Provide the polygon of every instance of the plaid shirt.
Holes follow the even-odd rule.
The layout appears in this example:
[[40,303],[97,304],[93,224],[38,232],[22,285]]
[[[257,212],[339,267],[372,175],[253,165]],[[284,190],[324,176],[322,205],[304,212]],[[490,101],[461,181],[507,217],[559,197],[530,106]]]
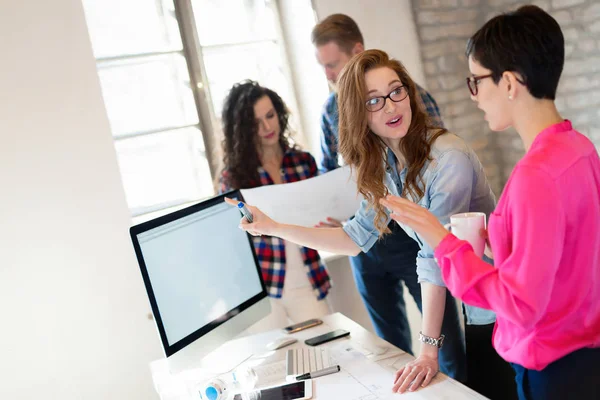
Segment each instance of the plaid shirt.
[[[336,169],[340,166],[340,160],[338,160],[338,129],[339,117],[336,93],[331,93],[325,104],[321,119],[321,128],[322,132],[321,139],[322,160],[321,171],[323,173]],[[441,117],[439,109],[433,97],[424,89],[417,85],[416,89],[420,96],[421,105],[429,116],[431,124],[435,127],[444,127]]]
[[[286,268],[285,241],[279,238],[266,236],[252,237],[257,256],[268,292],[271,297],[282,298]],[[308,153],[292,149],[288,149],[284,155],[281,168],[282,183],[290,183],[310,178],[316,176],[318,172],[316,163],[313,157]],[[307,276],[319,299],[325,298],[331,286],[330,277],[316,250],[303,247],[300,247],[302,258],[307,269]],[[261,181],[250,186],[255,187],[275,184],[269,174],[260,166],[258,170]],[[224,169],[219,180],[219,191],[223,193],[233,189],[225,182],[228,172]]]

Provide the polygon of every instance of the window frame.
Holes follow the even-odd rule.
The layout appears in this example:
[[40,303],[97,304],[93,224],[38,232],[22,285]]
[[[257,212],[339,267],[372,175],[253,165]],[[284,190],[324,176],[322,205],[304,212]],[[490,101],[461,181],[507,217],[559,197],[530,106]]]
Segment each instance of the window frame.
[[[217,192],[216,179],[222,167],[221,148],[220,116],[215,114],[212,103],[209,82],[204,62],[203,48],[226,48],[234,46],[246,46],[267,41],[266,39],[251,40],[246,42],[235,42],[202,46],[196,24],[192,0],[173,0],[174,12],[181,41],[181,49],[139,53],[133,53],[96,58],[96,67],[98,71],[104,68],[118,67],[122,64],[152,58],[178,54],[184,58],[198,121],[196,124],[177,125],[117,134],[112,133],[113,142],[186,128],[199,128],[204,146],[203,156],[207,162],[212,182],[197,182],[202,185],[210,185],[214,196]],[[304,146],[306,138],[298,132],[303,132],[297,93],[291,70],[288,49],[285,43],[277,1],[273,0],[265,0],[272,9],[276,30],[275,43],[280,53],[283,71],[291,98],[286,100],[286,104],[297,117],[293,119],[292,129],[296,131],[295,141]],[[128,206],[132,219],[144,219],[150,215],[163,214],[202,200],[198,198],[187,201],[175,200],[169,205],[162,204],[138,209]],[[162,0],[153,0],[156,4],[164,9]]]

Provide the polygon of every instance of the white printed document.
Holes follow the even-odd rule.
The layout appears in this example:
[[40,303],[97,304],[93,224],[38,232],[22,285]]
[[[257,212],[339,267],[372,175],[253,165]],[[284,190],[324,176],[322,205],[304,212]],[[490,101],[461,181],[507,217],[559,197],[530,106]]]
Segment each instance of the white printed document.
[[486,398],[442,374],[438,373],[426,388],[420,388],[414,392],[407,392],[403,394],[392,393],[392,389],[395,372],[413,357],[403,357],[395,362],[391,358],[389,363],[380,364],[367,359],[360,349],[351,340],[330,348],[332,361],[340,365],[341,369],[339,373],[324,376],[314,379],[318,398],[329,399],[360,400],[425,400],[429,399],[450,400],[482,400]]
[[277,222],[312,227],[329,217],[343,221],[354,215],[358,208],[363,197],[357,193],[356,183],[351,173],[350,166],[346,166],[316,177],[292,183],[264,186],[251,189],[243,189],[241,192],[247,204],[257,207]]

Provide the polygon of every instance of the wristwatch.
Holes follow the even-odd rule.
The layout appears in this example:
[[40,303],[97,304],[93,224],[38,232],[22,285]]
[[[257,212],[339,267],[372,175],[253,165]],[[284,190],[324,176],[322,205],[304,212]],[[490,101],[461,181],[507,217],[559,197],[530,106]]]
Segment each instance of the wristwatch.
[[435,338],[427,336],[419,332],[419,340],[424,343],[437,347],[438,349],[442,347],[444,341],[445,335],[442,334],[439,338]]

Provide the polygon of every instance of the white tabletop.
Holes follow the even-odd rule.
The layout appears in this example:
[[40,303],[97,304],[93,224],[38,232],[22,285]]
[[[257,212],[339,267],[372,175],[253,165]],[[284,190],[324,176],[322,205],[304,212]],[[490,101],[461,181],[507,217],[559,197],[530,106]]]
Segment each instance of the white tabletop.
[[[313,379],[313,400],[335,400],[339,399],[350,400],[423,399],[474,400],[486,398],[467,387],[439,372],[428,386],[411,393],[397,394],[391,393],[392,381],[394,372],[415,358],[373,334],[341,313],[335,313],[322,318],[324,324],[289,335],[298,339],[296,343],[273,352],[268,352],[265,346],[275,339],[285,335],[282,331],[276,330],[235,339],[252,349],[254,356],[243,364],[254,367],[259,376],[258,387],[285,383],[285,372],[284,367],[286,350],[296,347],[305,347],[304,340],[337,329],[343,329],[351,332],[349,336],[322,345],[338,352],[341,347],[351,347],[362,358],[345,368],[341,362],[342,370],[338,373]],[[213,378],[199,371],[187,375],[169,376],[165,369],[165,360],[160,360],[151,364],[155,386],[162,400],[187,399],[183,389],[176,390],[177,384],[188,386],[188,394],[191,380],[204,380]]]

